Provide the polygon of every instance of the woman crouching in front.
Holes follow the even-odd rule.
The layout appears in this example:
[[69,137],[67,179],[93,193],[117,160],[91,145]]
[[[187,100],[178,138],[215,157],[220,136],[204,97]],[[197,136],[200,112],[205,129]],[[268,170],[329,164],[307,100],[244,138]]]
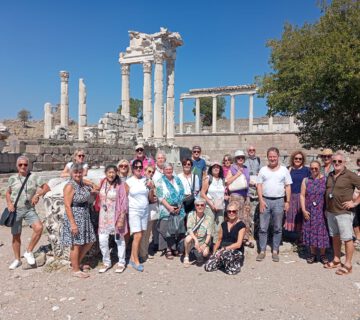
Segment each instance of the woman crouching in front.
[[85,273],[80,270],[80,263],[90,249],[96,240],[96,236],[90,219],[89,206],[88,202],[90,197],[91,188],[83,183],[83,168],[82,164],[76,163],[71,166],[70,175],[71,178],[64,188],[64,201],[66,213],[64,217],[64,223],[62,235],[62,244],[65,246],[70,246],[70,259],[72,267],[72,275],[76,277],[83,278],[89,277],[89,274]]
[[238,216],[239,206],[237,202],[230,202],[227,209],[227,220],[222,223],[219,230],[218,239],[214,247],[214,254],[209,259],[205,265],[205,270],[209,272],[222,269],[228,274],[234,275],[240,272],[243,255],[243,239],[245,234],[246,228],[245,224],[239,220]]

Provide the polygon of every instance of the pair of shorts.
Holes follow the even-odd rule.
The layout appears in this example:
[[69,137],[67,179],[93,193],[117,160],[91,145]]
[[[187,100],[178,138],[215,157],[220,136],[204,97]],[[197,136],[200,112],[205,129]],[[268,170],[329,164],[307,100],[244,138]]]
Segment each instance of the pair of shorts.
[[16,235],[21,233],[22,231],[22,222],[24,219],[26,223],[30,226],[34,223],[40,221],[39,217],[34,208],[33,207],[29,208],[23,207],[25,208],[17,208],[16,213],[17,215],[16,220],[14,224],[11,229],[11,231],[12,235]]
[[144,210],[145,211],[140,211],[129,209],[129,221],[130,233],[145,231],[147,228],[149,217],[149,213],[148,209]]
[[353,213],[347,213],[345,212],[340,214],[336,214],[326,211],[326,215],[329,229],[329,232],[330,236],[340,236],[341,241],[347,241],[352,240],[353,236]]

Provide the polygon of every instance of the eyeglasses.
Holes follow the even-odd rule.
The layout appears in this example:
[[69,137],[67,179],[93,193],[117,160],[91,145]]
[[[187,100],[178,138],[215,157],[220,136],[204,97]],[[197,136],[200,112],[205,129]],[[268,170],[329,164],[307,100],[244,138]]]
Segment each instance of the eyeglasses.
[[18,166],[21,167],[26,167],[29,165],[26,163],[19,163]]
[[134,169],[143,169],[143,166],[134,166]]
[[196,150],[191,153],[198,154],[201,152],[197,150]]
[[192,167],[192,164],[191,163],[187,163],[182,166],[186,167]]
[[316,167],[310,167],[310,170],[313,171],[317,171],[320,169]]
[[195,204],[196,207],[205,207],[205,204]]
[[149,174],[153,174],[155,172],[151,170],[148,170],[147,173]]
[[295,157],[294,160],[297,161],[301,161],[304,159],[301,157]]
[[136,152],[143,152],[145,150],[142,148],[138,148],[140,149],[136,149]]
[[244,160],[245,160],[245,157],[241,156],[237,157],[236,156],[236,160],[241,160],[239,159]]
[[79,154],[78,157],[83,158],[86,156],[83,154]]
[[257,151],[254,149],[248,149],[248,151]]
[[128,166],[129,165],[119,165],[118,167],[122,169],[126,168],[127,170]]
[[228,159],[224,159],[224,162],[230,162],[230,160]]
[[237,213],[237,210],[227,210],[227,213],[232,214],[230,213],[235,214]]
[[322,155],[321,158],[327,159],[333,157],[330,155]]
[[337,164],[342,164],[343,162],[343,160],[333,160],[332,163]]

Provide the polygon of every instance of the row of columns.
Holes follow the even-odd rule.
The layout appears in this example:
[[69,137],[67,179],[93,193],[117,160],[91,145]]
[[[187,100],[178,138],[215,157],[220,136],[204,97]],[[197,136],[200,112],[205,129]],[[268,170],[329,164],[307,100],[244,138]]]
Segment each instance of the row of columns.
[[[160,56],[154,56],[154,113],[152,106],[152,87],[151,83],[152,69],[152,61],[147,61],[143,62],[143,75],[144,79],[143,84],[143,135],[144,139],[148,139],[152,138],[156,141],[163,141],[165,137],[169,141],[174,141],[175,111],[174,86],[175,75],[174,71],[175,61],[171,59],[165,59]],[[126,117],[130,117],[130,64],[121,63],[122,83],[122,114]],[[164,115],[164,95],[163,97],[164,89],[164,62],[166,62],[166,119]],[[164,128],[164,119],[166,124]]]
[[[235,132],[235,94],[230,95],[230,132]],[[217,132],[217,96],[212,96],[212,134]],[[200,97],[195,97],[195,133],[200,133]],[[253,132],[253,122],[254,94],[249,94],[249,132]],[[183,129],[184,125],[184,98],[180,98],[179,121],[179,133],[182,134],[184,133]]]

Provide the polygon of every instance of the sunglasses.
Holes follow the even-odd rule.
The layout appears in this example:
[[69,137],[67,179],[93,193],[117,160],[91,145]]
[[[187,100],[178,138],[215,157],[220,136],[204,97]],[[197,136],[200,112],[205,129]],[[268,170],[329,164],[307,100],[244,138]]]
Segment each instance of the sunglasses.
[[322,155],[321,158],[327,159],[333,157],[330,155]]
[[29,165],[26,163],[20,163],[19,162],[18,167],[26,167]]
[[239,159],[245,160],[245,157],[241,156],[237,157],[236,156],[236,160],[241,160]]
[[227,213],[232,214],[230,213],[236,214],[237,212],[237,210],[227,210]]
[[343,160],[333,160],[332,163],[337,164],[342,164],[343,162]]
[[205,204],[195,204],[196,207],[205,207]]
[[151,170],[148,170],[147,173],[149,174],[153,174],[155,172]]
[[134,166],[135,169],[143,169],[143,166]]
[[82,154],[79,154],[78,157],[83,158],[86,156]]
[[120,165],[117,167],[124,169],[124,168],[128,168],[128,165]]
[[145,150],[141,148],[138,149],[136,149],[136,152],[143,152]]
[[224,162],[229,162],[231,160],[227,159],[224,159]]
[[199,151],[193,151],[194,154],[199,154],[201,152]]
[[192,164],[191,163],[187,163],[182,166],[186,167],[192,167]]
[[304,159],[301,157],[295,157],[294,160],[297,161],[301,161]]
[[250,149],[247,151],[257,151],[254,149]]
[[310,170],[313,171],[317,171],[320,169],[316,167],[310,167]]

